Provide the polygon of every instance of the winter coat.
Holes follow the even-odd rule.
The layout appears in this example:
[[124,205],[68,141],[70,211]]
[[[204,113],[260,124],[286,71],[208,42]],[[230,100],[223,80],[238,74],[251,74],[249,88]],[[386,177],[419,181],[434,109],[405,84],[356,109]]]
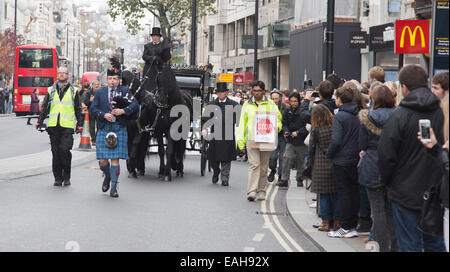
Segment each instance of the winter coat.
[[288,136],[287,138],[287,142],[295,146],[304,146],[304,142],[309,132],[307,131],[306,126],[310,119],[310,114],[308,110],[301,107],[299,107],[294,110],[290,107],[288,107],[283,114],[282,119],[282,130],[283,134],[287,132],[292,133],[296,131],[298,135],[296,137]]
[[331,139],[331,128],[326,126],[322,127],[312,129],[310,139],[310,146],[315,146],[314,156],[314,160],[312,174],[312,184],[311,191],[315,193],[322,194],[334,193],[337,192],[337,189],[334,181],[332,169],[332,161],[325,156],[326,152]]
[[358,174],[359,183],[364,186],[372,189],[383,187],[379,180],[378,159],[377,149],[379,140],[383,126],[393,112],[394,108],[379,108],[375,110],[360,110],[359,117],[361,123],[359,135],[359,142],[360,150],[364,151],[359,163]]
[[416,137],[419,130],[419,119],[429,119],[439,144],[443,145],[443,128],[444,118],[439,99],[426,88],[420,88],[410,92],[402,101],[397,109],[392,113],[391,117],[386,123],[381,134],[378,147],[379,167],[381,182],[387,187],[388,197],[408,209],[421,211],[423,202],[423,194],[427,189],[436,184],[441,182],[442,176],[442,167],[433,160],[427,150]]
[[31,97],[30,112],[33,113],[38,113],[40,112],[40,108],[39,101],[40,101],[37,95],[38,94],[33,93],[32,92]]
[[282,116],[275,103],[271,100],[264,96],[262,101],[258,104],[254,101],[254,97],[252,97],[247,101],[246,101],[242,107],[241,112],[239,124],[237,138],[239,151],[245,149],[248,141],[253,138],[253,123],[255,119],[256,113],[259,111],[263,111],[276,114],[277,115],[277,119],[278,133],[282,128]]
[[[224,103],[220,103],[218,98],[207,105],[214,105],[219,106],[222,112],[222,119],[217,121],[219,121],[222,123],[222,140],[218,140],[214,139],[210,141],[210,144],[208,150],[208,159],[212,161],[223,161],[227,162],[236,160],[237,152],[235,136],[235,127],[239,113],[233,113],[232,126],[232,135],[229,131],[228,133],[233,136],[233,140],[225,140],[226,134],[226,115],[225,111],[227,106],[233,107],[239,104],[232,100],[227,98]],[[209,120],[211,118],[202,118],[203,123]],[[213,118],[219,118],[215,114]],[[214,127],[212,127],[212,132],[214,132]]]
[[357,166],[359,159],[359,136],[360,122],[358,117],[359,107],[354,101],[341,106],[333,121],[332,128],[332,136],[330,144],[327,151],[326,156],[333,161],[333,164],[341,166]]

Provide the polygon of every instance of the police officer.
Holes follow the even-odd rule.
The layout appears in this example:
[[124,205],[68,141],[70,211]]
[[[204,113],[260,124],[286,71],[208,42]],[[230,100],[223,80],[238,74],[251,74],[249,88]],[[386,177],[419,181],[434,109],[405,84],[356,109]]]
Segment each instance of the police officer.
[[126,101],[131,101],[132,97],[128,90],[128,87],[119,85],[120,81],[120,64],[114,65],[107,71],[107,86],[97,90],[91,106],[91,111],[97,120],[97,136],[96,147],[97,157],[100,167],[104,174],[104,179],[102,187],[102,192],[107,192],[111,186],[110,196],[115,198],[119,197],[117,184],[120,173],[119,159],[128,159],[127,136],[127,125],[132,114],[139,110],[139,105],[135,99],[126,106],[113,106],[116,105],[125,104]]
[[55,179],[54,186],[68,186],[70,185],[71,169],[71,163],[72,155],[70,151],[73,145],[73,134],[75,129],[77,134],[82,132],[83,120],[81,109],[81,103],[78,89],[68,82],[69,75],[67,67],[58,67],[58,79],[52,86],[48,88],[48,92],[44,99],[41,112],[35,128],[40,129],[45,119],[49,114],[49,118],[47,131],[50,137],[52,156],[52,166],[53,174]]
[[[145,61],[145,66],[143,72],[144,78],[146,75],[150,78],[148,85],[146,89],[151,91],[157,88],[156,79],[157,73],[162,70],[163,65],[169,61],[171,57],[170,50],[171,47],[168,39],[164,39],[161,43],[161,38],[162,36],[160,27],[153,27],[151,35],[152,41],[144,46],[143,60]],[[147,73],[150,68],[150,70],[147,75]]]
[[[217,98],[208,104],[208,106],[218,106],[217,110],[221,109],[221,114],[217,115],[215,113],[213,118],[219,118],[218,116],[222,117],[218,120],[222,127],[222,135],[214,135],[222,138],[218,139],[212,139],[209,146],[208,153],[208,158],[212,164],[213,171],[212,183],[215,184],[219,181],[219,174],[221,174],[222,186],[229,186],[229,181],[231,166],[231,161],[236,160],[237,153],[235,135],[235,127],[240,111],[237,113],[233,111],[233,115],[231,121],[227,120],[226,113],[226,109],[233,110],[235,106],[240,105],[238,103],[228,97],[228,92],[226,83],[219,82],[221,83],[217,83]],[[207,131],[203,130],[201,135],[206,136],[207,135]],[[210,118],[204,118],[203,121],[205,122]],[[231,139],[226,139],[228,135]],[[212,130],[213,134],[214,130]]]

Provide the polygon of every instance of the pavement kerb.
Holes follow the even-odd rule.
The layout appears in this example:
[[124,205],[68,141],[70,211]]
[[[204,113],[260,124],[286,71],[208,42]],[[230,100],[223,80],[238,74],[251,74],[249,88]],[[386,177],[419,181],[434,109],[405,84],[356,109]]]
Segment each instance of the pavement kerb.
[[[286,196],[286,205],[288,213],[291,218],[302,233],[304,233],[307,238],[323,252],[359,252],[357,250],[340,238],[328,238],[326,232],[320,232],[312,227],[313,224],[320,222],[320,218],[316,215],[314,210],[308,206],[305,200],[305,187],[293,187],[289,186]],[[353,238],[343,238],[346,239],[355,239]]]
[[[52,157],[51,150],[46,150],[46,151],[14,157],[0,159],[0,165],[3,165],[0,169],[0,181],[7,181],[20,178],[38,175],[50,172],[52,171]],[[87,163],[96,159],[95,147],[89,150],[82,150],[78,149],[80,138],[79,136],[74,136],[74,143],[72,151],[72,167],[81,165]]]

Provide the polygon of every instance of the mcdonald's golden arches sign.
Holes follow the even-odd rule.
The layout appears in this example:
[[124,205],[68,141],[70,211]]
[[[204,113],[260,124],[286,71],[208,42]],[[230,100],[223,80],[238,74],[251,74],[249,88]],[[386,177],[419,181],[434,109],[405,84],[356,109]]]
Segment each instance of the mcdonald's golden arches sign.
[[430,22],[427,20],[397,20],[395,24],[395,53],[400,54],[423,54],[430,53]]

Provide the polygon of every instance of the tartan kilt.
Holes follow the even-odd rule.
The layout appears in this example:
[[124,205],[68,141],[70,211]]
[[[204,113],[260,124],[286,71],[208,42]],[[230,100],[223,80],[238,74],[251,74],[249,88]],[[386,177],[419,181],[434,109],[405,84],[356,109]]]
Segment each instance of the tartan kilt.
[[[128,160],[127,132],[127,128],[123,126],[116,122],[111,123],[107,123],[103,128],[98,130],[96,138],[96,155],[97,159],[121,159]],[[115,132],[118,137],[118,145],[113,149],[107,147],[105,141],[106,134],[110,132]]]

